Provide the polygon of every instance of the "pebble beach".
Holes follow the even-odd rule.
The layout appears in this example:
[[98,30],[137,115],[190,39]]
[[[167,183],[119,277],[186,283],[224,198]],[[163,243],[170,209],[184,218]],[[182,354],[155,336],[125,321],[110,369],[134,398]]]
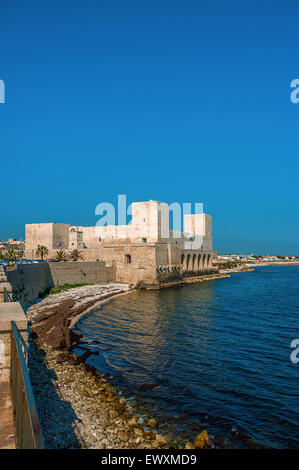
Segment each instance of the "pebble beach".
[[[131,286],[124,284],[84,286],[49,296],[28,308],[26,313],[30,323],[29,358],[31,379],[46,447],[51,448],[100,448],[104,449],[131,448],[153,449],[162,448],[195,448],[194,443],[175,440],[171,435],[160,435],[155,428],[158,423],[154,416],[145,421],[136,414],[133,403],[126,403],[121,394],[113,385],[113,377],[106,377],[84,363],[84,356],[78,357],[72,350],[81,338],[70,329],[81,316],[115,296],[124,295],[132,290]],[[196,448],[210,445],[208,435],[202,435],[196,442]]]

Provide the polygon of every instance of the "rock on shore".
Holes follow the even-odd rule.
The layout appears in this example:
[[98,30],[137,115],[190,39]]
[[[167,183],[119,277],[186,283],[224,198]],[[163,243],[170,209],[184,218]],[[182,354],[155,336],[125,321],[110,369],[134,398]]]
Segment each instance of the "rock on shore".
[[141,448],[146,449],[169,448],[169,441],[153,431],[147,432],[128,408],[126,403],[117,393],[116,389],[101,375],[88,371],[84,364],[71,364],[67,361],[60,362],[59,352],[46,345],[41,348],[37,347],[35,340],[30,338],[30,375],[45,442],[47,448],[99,448],[103,449],[122,448]]
[[[115,389],[105,378],[103,374],[99,374],[91,367],[82,363],[82,360],[72,353],[72,348],[80,339],[70,328],[76,318],[110,297],[122,294],[131,290],[131,286],[120,284],[84,286],[49,296],[39,303],[32,306],[26,312],[31,325],[29,356],[29,367],[32,384],[46,446],[48,448],[141,448],[145,449],[168,448],[173,445],[170,438],[156,434],[153,428],[150,430],[141,424]],[[152,419],[150,424],[154,426],[156,420]]]
[[36,336],[39,344],[45,343],[55,349],[66,352],[70,352],[73,346],[79,341],[80,337],[70,330],[75,322],[80,316],[113,296],[120,295],[132,290],[132,287],[126,284],[107,284],[105,285],[89,285],[76,288],[46,297],[45,299],[29,308],[26,313],[31,326],[31,330]]
[[82,310],[83,311],[107,298],[112,296],[132,290],[132,286],[127,284],[112,283],[114,284],[107,284],[87,285],[67,290],[57,294],[50,295],[38,303],[34,304],[27,309],[27,318],[33,323],[40,320],[41,314],[46,315],[50,315],[54,310],[57,307],[66,300],[73,300],[74,309]]

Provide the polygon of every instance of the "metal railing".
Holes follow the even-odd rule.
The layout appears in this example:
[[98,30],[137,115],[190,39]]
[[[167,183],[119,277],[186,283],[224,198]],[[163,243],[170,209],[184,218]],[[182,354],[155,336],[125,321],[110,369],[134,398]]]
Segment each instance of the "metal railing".
[[11,296],[8,292],[6,288],[4,286],[4,298],[5,302],[12,302],[12,298]]
[[16,447],[22,449],[39,449],[44,448],[44,444],[36,406],[29,376],[27,364],[28,350],[27,346],[20,333],[14,321],[11,321],[11,372],[10,376],[12,401],[15,428],[16,442]]

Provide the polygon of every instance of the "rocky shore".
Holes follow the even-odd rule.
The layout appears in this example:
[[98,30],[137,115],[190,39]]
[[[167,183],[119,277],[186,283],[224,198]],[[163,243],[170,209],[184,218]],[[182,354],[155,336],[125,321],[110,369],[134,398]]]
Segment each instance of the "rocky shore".
[[226,269],[220,269],[219,271],[221,275],[227,274],[228,276],[226,277],[230,277],[229,274],[234,273],[254,272],[256,272],[256,271],[253,267],[249,266],[245,265],[247,266],[240,266],[232,268]]
[[155,421],[144,424],[138,421],[138,417],[133,415],[127,404],[103,375],[97,374],[82,363],[78,363],[62,360],[59,352],[45,344],[39,348],[32,337],[30,343],[30,374],[46,448],[100,448],[104,449],[121,448],[167,448],[171,445],[170,436],[164,437],[151,430]]
[[[185,286],[189,284],[192,284],[206,281],[210,281],[218,279],[229,278],[230,276],[224,271],[218,273],[195,276],[186,277],[182,280],[169,282],[161,284],[158,286],[146,287],[147,290],[155,290],[168,288],[175,287],[180,287]],[[232,271],[227,271],[230,272],[234,272]]]
[[253,263],[246,265],[249,266],[298,266],[299,264],[299,260],[293,260],[295,261],[290,260],[288,261],[256,261]]
[[254,261],[256,262],[248,263],[244,263],[246,262],[239,263],[237,267],[235,267],[227,269],[221,269],[219,266],[219,273],[223,274],[249,272],[254,272],[256,271],[255,267],[268,266],[297,266],[299,265],[299,261],[275,261],[271,262],[267,261]]
[[90,353],[86,347],[86,353],[79,357],[71,351],[80,342],[80,336],[73,332],[70,328],[79,317],[93,308],[115,296],[127,294],[133,287],[122,284],[110,284],[79,287],[59,294],[51,295],[28,309],[27,314],[30,324],[29,353],[29,365],[31,380],[45,442],[47,448],[140,448],[144,449],[173,448],[202,448],[211,446],[206,430],[195,436],[194,442],[189,442],[179,437],[175,438],[170,434],[162,435],[157,431],[159,424],[155,417],[149,417],[146,421],[139,416],[133,403],[127,403],[113,384],[113,377],[105,377],[83,362]]

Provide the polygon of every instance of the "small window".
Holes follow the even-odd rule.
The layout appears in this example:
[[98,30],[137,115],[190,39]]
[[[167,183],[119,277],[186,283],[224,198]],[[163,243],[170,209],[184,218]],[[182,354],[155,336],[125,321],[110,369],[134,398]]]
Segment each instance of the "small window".
[[143,222],[146,222],[146,218],[142,219],[145,221]]
[[125,262],[126,264],[130,264],[131,262],[131,255],[130,254],[126,254],[125,257]]
[[101,241],[101,237],[99,237],[99,241]]
[[147,238],[142,238],[142,242],[145,243],[147,242]]

